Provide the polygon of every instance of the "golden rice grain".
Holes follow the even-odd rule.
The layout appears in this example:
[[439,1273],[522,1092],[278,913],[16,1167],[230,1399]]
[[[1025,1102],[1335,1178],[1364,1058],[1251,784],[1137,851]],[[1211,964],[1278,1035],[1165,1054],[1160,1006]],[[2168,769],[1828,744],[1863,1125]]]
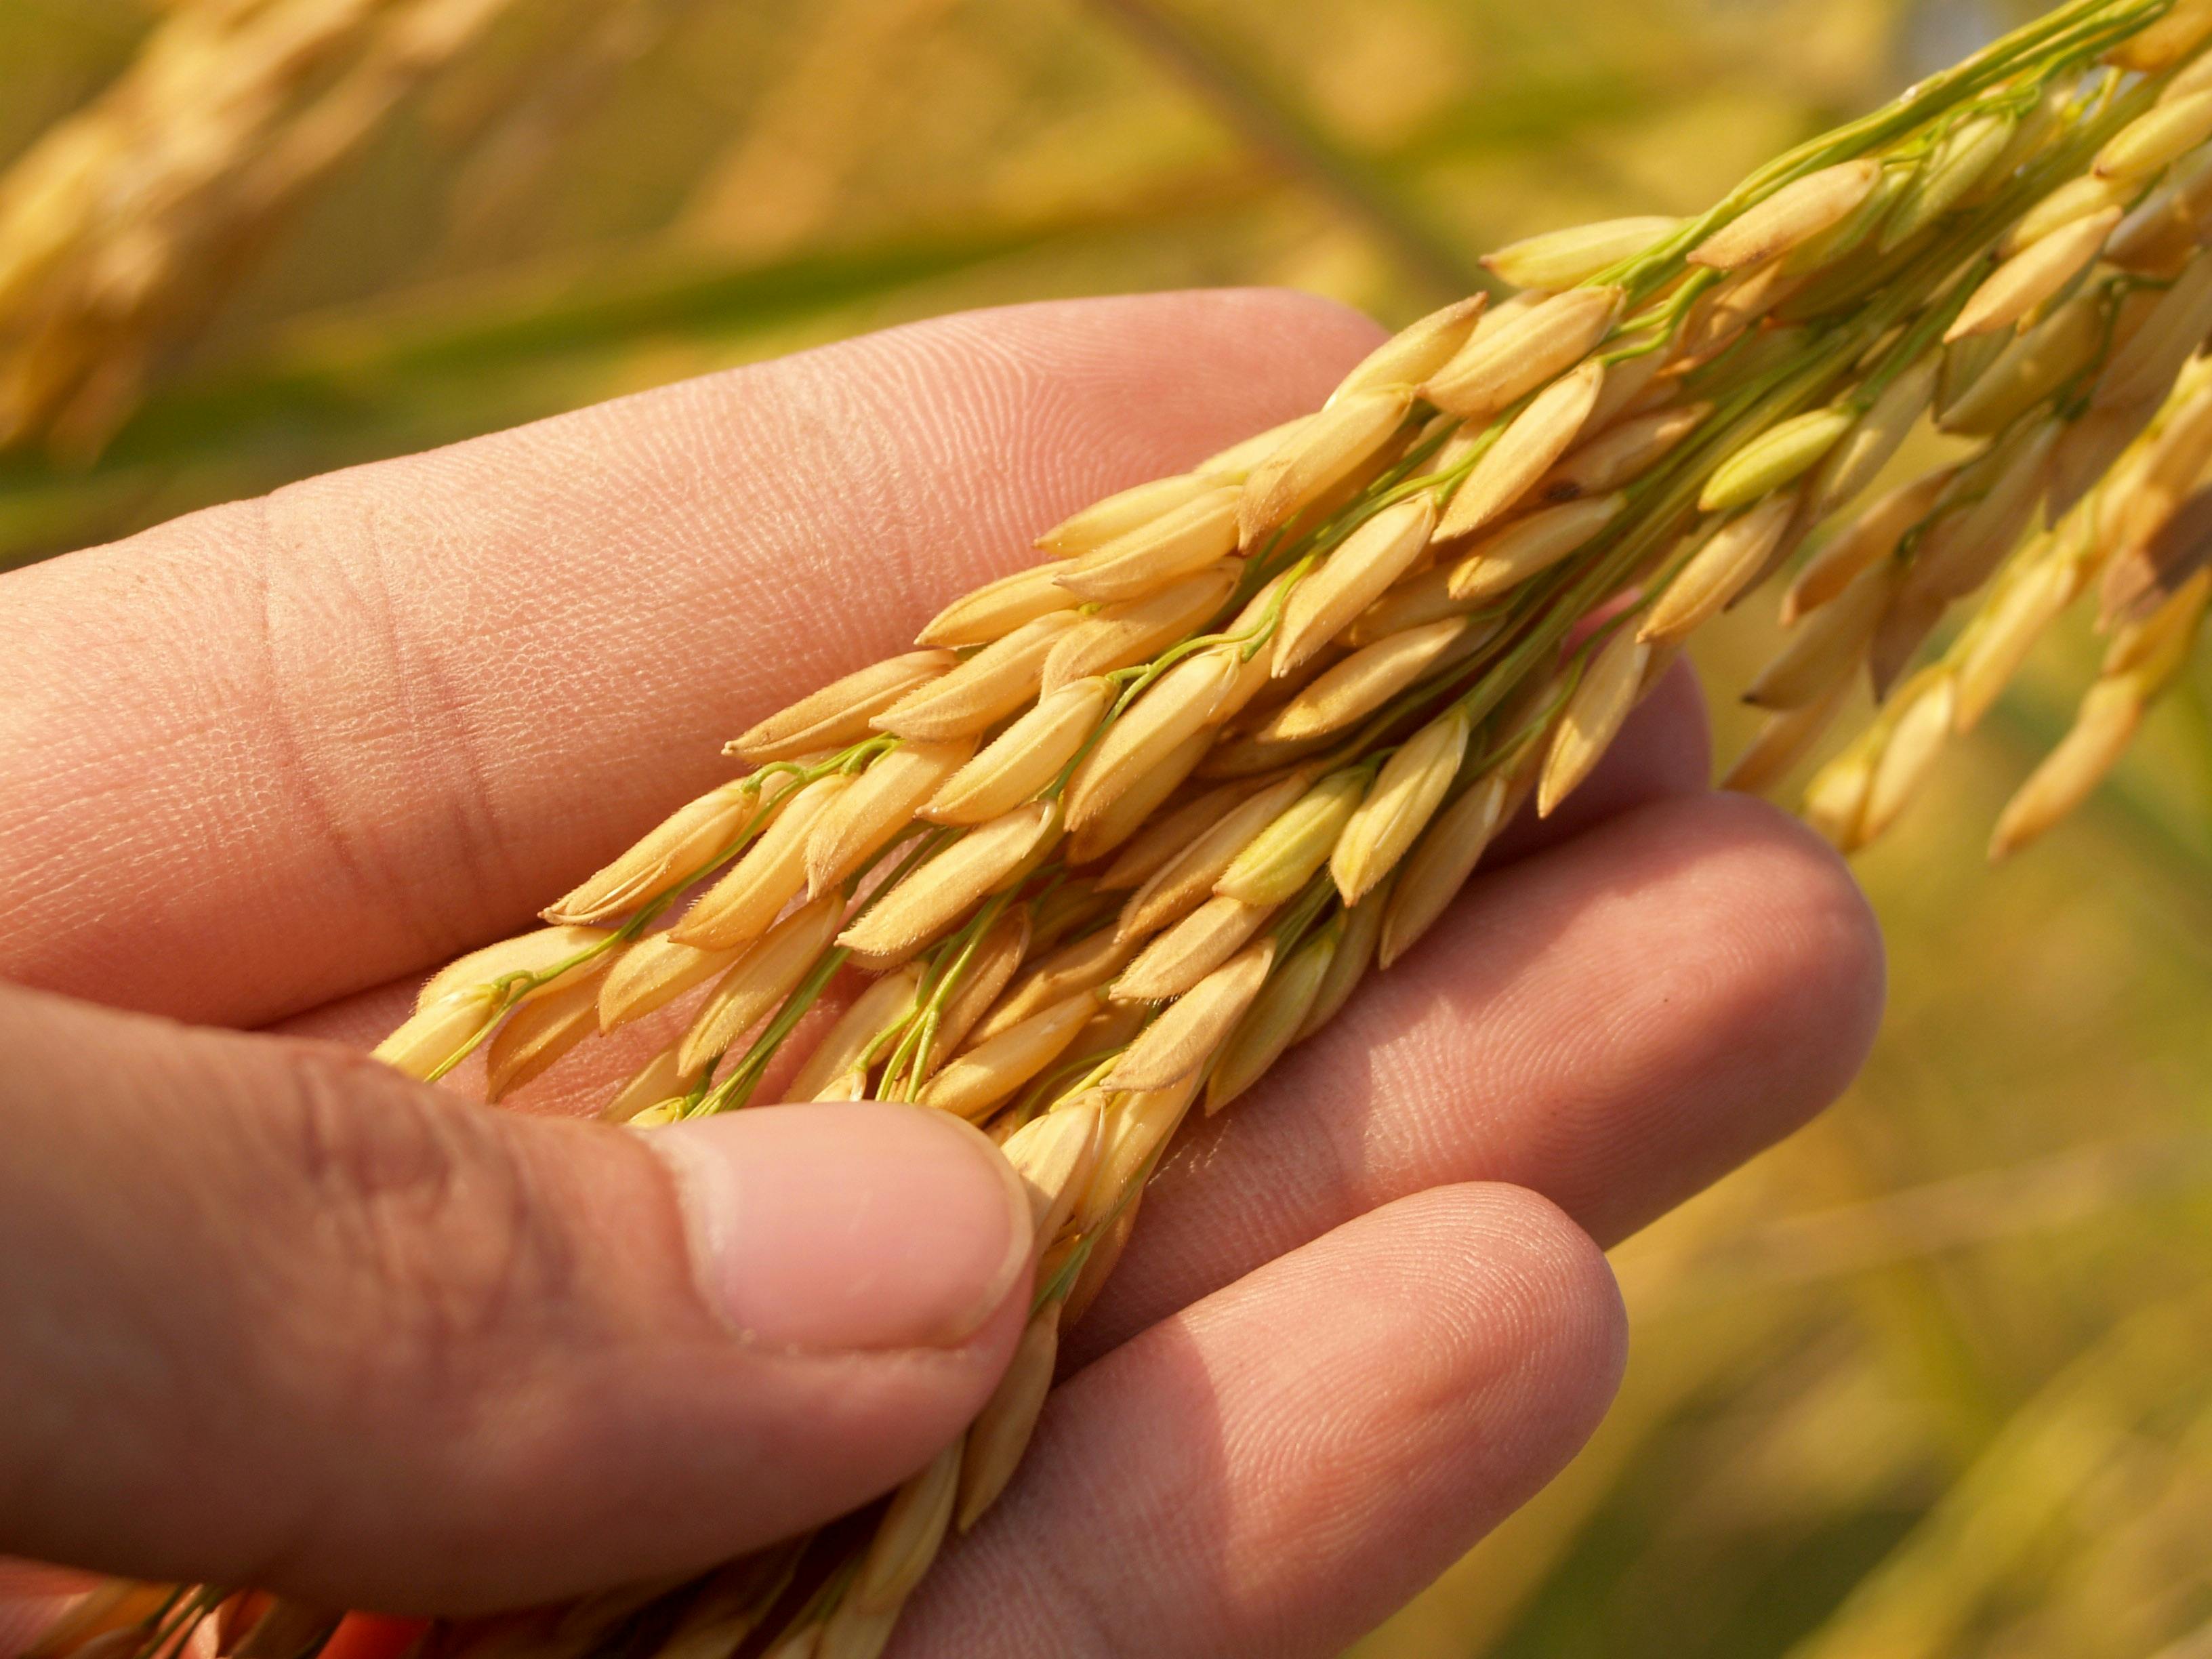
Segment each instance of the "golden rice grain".
[[975,653],[955,668],[918,688],[869,721],[873,729],[915,741],[938,742],[974,737],[1032,699],[1041,687],[1044,662],[1056,641],[1079,621],[1073,611],[1057,611],[1035,618]]
[[1209,1116],[1218,1112],[1251,1087],[1292,1043],[1316,1000],[1336,949],[1336,937],[1325,932],[1304,945],[1281,968],[1273,974],[1231,1036],[1206,1079],[1205,1110]]
[[2070,563],[2057,558],[2036,560],[1994,596],[1982,623],[1968,642],[1957,671],[1956,729],[1962,733],[1971,730],[1992,705],[2046,628],[2076,595],[2079,580]]
[[1856,410],[1831,407],[1805,412],[1759,434],[1725,459],[1705,483],[1698,499],[1699,510],[1709,513],[1732,513],[1795,481],[1822,459],[1858,421]]
[[[608,953],[597,950],[614,936],[610,929],[558,924],[488,945],[463,956],[433,975],[418,992],[415,1006],[419,1010],[465,987],[484,985],[518,975],[543,980],[522,994],[523,1001],[536,999],[606,970]],[[555,976],[552,971],[587,951],[597,953]]]
[[1116,1267],[1133,1232],[1142,1194],[1135,1194],[1094,1239],[1088,1241],[1089,1248],[1074,1281],[1067,1293],[1062,1321],[1063,1328],[1079,1322],[1086,1314]]
[[1940,362],[1938,356],[1929,353],[1898,374],[1821,460],[1808,488],[1810,510],[1822,516],[1848,503],[1872,482],[1897,452],[1932,401]]
[[1113,982],[1114,1002],[1159,1002],[1179,996],[1229,959],[1274,912],[1274,905],[1254,905],[1238,898],[1212,896],[1146,945]]
[[1060,636],[1046,659],[1042,689],[1048,694],[1074,681],[1150,660],[1165,649],[1197,631],[1229,599],[1243,568],[1242,561],[1224,558],[1140,599],[1106,605]]
[[1763,572],[1802,508],[1795,492],[1772,496],[1721,526],[1668,584],[1642,622],[1638,637],[1652,643],[1676,643],[1725,608]]
[[1890,717],[1887,735],[1874,763],[1856,833],[1863,840],[1871,840],[1885,832],[1925,783],[1954,724],[1957,696],[1955,678],[1940,668],[1900,694]]
[[1786,627],[1837,598],[1865,570],[1895,553],[1905,536],[1929,515],[1956,474],[1956,468],[1940,468],[1899,487],[1871,504],[1809,560],[1786,592],[1781,607],[1781,619]]
[[2087,176],[2069,179],[2054,189],[2012,226],[1999,244],[1998,253],[2008,260],[2061,228],[2112,207],[2124,207],[2136,193],[2136,186],[2126,181]]
[[1130,890],[1142,886],[1215,824],[1233,807],[1264,785],[1265,779],[1237,779],[1189,796],[1172,811],[1157,817],[1118,853],[1113,862],[1096,878],[1096,887],[1102,892]]
[[978,754],[938,785],[921,810],[923,817],[941,824],[972,824],[999,816],[1028,800],[1051,782],[1071,763],[1103,719],[1114,697],[1114,688],[1104,678],[1079,679],[1047,693]]
[[1196,653],[1168,671],[1121,714],[1074,770],[1066,793],[1068,827],[1078,830],[1102,813],[1181,746],[1211,726],[1224,696],[1237,678],[1240,666],[1233,650],[1216,649]]
[[2116,206],[2085,216],[2056,230],[1996,268],[1978,288],[1945,334],[1947,341],[2010,327],[2055,295],[2094,258],[2122,217],[2121,210]]
[[1148,942],[1113,982],[1109,995],[1120,1003],[1161,1001],[1184,994],[1243,946],[1275,911],[1276,905],[1214,895]]
[[1626,628],[1620,628],[1596,651],[1565,704],[1542,764],[1537,792],[1538,816],[1546,817],[1592,772],[1633,707],[1641,689],[1651,646]]
[[1378,346],[1346,376],[1332,396],[1332,403],[1364,394],[1419,386],[1448,362],[1468,341],[1486,307],[1487,296],[1479,294],[1446,306],[1423,317]]
[[1055,583],[1073,595],[1089,601],[1128,601],[1152,594],[1172,582],[1213,566],[1237,549],[1240,489],[1225,485],[1216,488],[1160,518],[1061,566],[1054,574]]
[[1468,880],[1484,851],[1506,818],[1508,804],[1514,792],[1510,778],[1497,773],[1477,781],[1438,813],[1403,863],[1380,917],[1376,958],[1381,968],[1389,969],[1433,925]]
[[1472,629],[1465,618],[1455,617],[1403,631],[1364,647],[1336,664],[1257,727],[1253,734],[1263,740],[1319,737],[1341,730],[1379,708],[1437,667],[1459,659]]
[[2190,55],[2212,34],[2212,0],[2178,0],[2172,9],[2139,32],[2124,40],[2107,54],[2109,60],[2124,69],[2152,73],[2162,70]]
[[863,1613],[878,1613],[896,1608],[911,1591],[935,1555],[951,1517],[963,1445],[957,1438],[895,1492],[843,1603]]
[[1139,484],[1112,495],[1073,514],[1036,539],[1035,546],[1056,556],[1069,556],[1091,552],[1150,524],[1219,488],[1209,467]]
[[1058,1333],[1065,1303],[1054,1298],[1034,1313],[999,1383],[969,1432],[959,1479],[956,1526],[963,1534],[972,1528],[1003,1492],[1024,1454],[1049,1391],[1058,1351]]
[[1137,942],[1181,918],[1205,900],[1239,854],[1304,793],[1311,780],[1304,771],[1295,771],[1235,801],[1216,820],[1194,835],[1132,896],[1117,918],[1114,936],[1125,942]]
[[[1132,1194],[1138,1191],[1143,1177],[1181,1124],[1198,1091],[1199,1078],[1195,1070],[1172,1085],[1119,1094],[1108,1118],[1097,1167],[1077,1209],[1073,1225],[1076,1233],[1096,1237],[1119,1209],[1125,1214]],[[1076,1297],[1070,1296],[1070,1318],[1078,1311]]]
[[1542,301],[1494,328],[1478,331],[1463,349],[1422,387],[1422,395],[1441,410],[1470,421],[1486,421],[1579,363],[1604,337],[1618,317],[1625,295],[1618,287],[1575,288]]
[[1949,130],[1917,172],[1880,233],[1876,251],[1885,254],[1904,245],[1962,202],[1980,185],[2008,153],[2016,122],[2009,112],[2000,110],[1971,116]]
[[1271,967],[1275,946],[1272,938],[1262,938],[1249,946],[1164,1009],[1115,1063],[1103,1081],[1109,1089],[1144,1091],[1168,1090],[1196,1079],[1200,1071],[1256,996]]
[[1691,263],[1730,272],[1771,258],[1796,246],[1848,216],[1872,191],[1881,171],[1879,161],[1864,157],[1821,169],[1782,187],[1702,241],[1687,255]]
[[1595,406],[1585,427],[1598,434],[1574,448],[1540,482],[1535,494],[1546,502],[1560,502],[1606,495],[1638,477],[1699,428],[1712,412],[1710,404],[1691,403],[1652,410],[1599,430],[1600,412]]
[[977,901],[1010,882],[1059,831],[1059,816],[1054,804],[1037,801],[969,830],[909,872],[868,908],[837,939],[851,951],[886,957],[912,948],[939,935]]
[[1050,564],[1020,570],[975,590],[945,608],[917,634],[917,645],[947,648],[982,645],[996,640],[1041,616],[1077,606],[1079,597],[1058,582],[1059,569]]
[[1638,256],[1681,228],[1684,222],[1674,217],[1646,216],[1619,218],[1539,234],[1510,244],[1484,257],[1481,263],[1504,280],[1517,287],[1555,290],[1577,287],[1621,261]]
[[728,1048],[740,1035],[783,1002],[830,945],[844,915],[844,900],[834,892],[807,902],[776,925],[744,953],[711,992],[684,1036],[678,1052],[678,1066],[686,1073],[694,1072]]
[[1313,415],[1303,415],[1288,420],[1212,455],[1194,466],[1192,472],[1212,483],[1243,483],[1260,465],[1283,453],[1313,422]]
[[479,983],[452,991],[420,1007],[374,1048],[374,1057],[406,1075],[418,1079],[428,1078],[482,1032],[495,1015],[501,1003],[498,993]]
[[1860,846],[1858,829],[1872,778],[1872,761],[1862,744],[1842,753],[1820,769],[1808,784],[1799,811],[1808,824],[1838,850],[1848,854]]
[[598,1030],[598,984],[587,981],[564,984],[554,993],[520,1008],[504,1022],[485,1048],[486,1102],[494,1104],[540,1075],[556,1061]]
[[1037,946],[1032,906],[1017,905],[1006,909],[974,945],[965,969],[940,1012],[933,1053],[935,1063],[957,1053],[972,1034],[980,1030],[1033,948],[1049,948],[1049,945]]
[[1370,766],[1344,769],[1322,777],[1276,817],[1237,854],[1214,884],[1214,893],[1252,905],[1278,905],[1291,898],[1326,865],[1340,834],[1358,807],[1373,775]]
[[751,727],[731,744],[731,750],[756,763],[792,759],[813,750],[835,749],[867,735],[875,717],[921,686],[951,671],[958,660],[950,651],[921,650],[882,661],[846,676]]
[[1334,945],[1310,1006],[1292,1036],[1292,1042],[1303,1042],[1334,1018],[1341,1011],[1373,963],[1383,916],[1391,895],[1395,872],[1363,900],[1340,913],[1333,925]]
[[920,1103],[976,1121],[1043,1071],[1067,1048],[1097,1009],[1099,998],[1087,991],[1071,995],[971,1045],[938,1070],[918,1096]]
[[627,1123],[635,1120],[639,1113],[667,1100],[684,1097],[698,1081],[696,1075],[684,1072],[679,1062],[679,1044],[672,1043],[659,1051],[633,1074],[602,1109],[601,1116],[610,1122]]
[[[2193,259],[2204,241],[2208,222],[2212,222],[2212,147],[2206,147],[2178,161],[2160,185],[2131,208],[2104,246],[2103,258],[2118,270],[2159,279],[2172,279]],[[2124,206],[2141,190],[2138,184],[2103,181]]]
[[1398,747],[1387,760],[1331,851],[1329,868],[1337,890],[1346,905],[1355,905],[1393,871],[1440,806],[1462,764],[1472,731],[1464,709],[1455,704]]
[[706,950],[724,950],[762,936],[786,906],[806,884],[806,848],[815,827],[831,805],[854,785],[851,774],[833,773],[810,784],[787,805],[763,834],[720,879],[696,901],[669,933],[672,940]]
[[1614,494],[1540,509],[1496,531],[1474,544],[1449,568],[1449,589],[1455,598],[1474,600],[1494,598],[1576,552],[1605,528],[1625,507],[1626,497]]
[[1990,454],[1987,463],[1972,476],[1973,484],[1983,491],[1980,499],[1940,520],[1928,532],[1913,556],[1909,580],[1912,590],[1947,599],[1958,598],[1980,586],[2027,528],[2046,488],[2050,458],[2060,429],[2056,419],[2041,421],[2021,431]]
[[1899,573],[1886,560],[1864,568],[1832,599],[1801,621],[1789,642],[1753,680],[1743,694],[1745,702],[1768,710],[1795,708],[1814,701],[1844,678],[1859,665],[1897,587]]
[[1574,442],[1599,395],[1605,373],[1603,364],[1592,359],[1546,387],[1515,417],[1451,495],[1433,533],[1439,539],[1451,539],[1481,529],[1522,500]]
[[1209,727],[1196,732],[1162,756],[1140,777],[1073,832],[1070,838],[1066,857],[1071,866],[1088,866],[1114,852],[1141,830],[1158,808],[1170,797],[1214,750],[1214,734]]
[[717,950],[708,950],[678,942],[665,933],[646,935],[632,944],[599,985],[597,1006],[600,1030],[608,1032],[671,1003],[687,992],[727,971],[749,946],[743,943]]
[[912,824],[915,812],[968,763],[975,748],[972,738],[962,737],[942,742],[904,742],[876,759],[863,774],[823,807],[808,834],[804,853],[807,890],[811,897],[825,894],[860,871],[873,856]]
[[2069,732],[2043,760],[2001,812],[1990,841],[1990,855],[1994,860],[2005,859],[2047,831],[2081,805],[2127,748],[2141,722],[2144,706],[2138,689],[2126,679],[2100,679],[2091,686]]
[[[681,807],[623,854],[541,913],[547,921],[557,923],[586,923],[605,921],[622,915],[689,877],[727,848],[758,814],[766,778],[754,774],[724,785]],[[777,779],[778,793],[788,788],[786,780]]]
[[1848,683],[1839,681],[1828,692],[1805,705],[1770,715],[1719,781],[1722,788],[1740,793],[1763,793],[1776,787],[1813,749],[1838,712],[1849,693]]
[[921,975],[919,967],[910,964],[875,978],[846,1008],[822,1037],[783,1091],[791,1101],[808,1101],[823,1098],[823,1091],[860,1068],[870,1050],[885,1034],[905,1023],[915,1010]]
[[1103,928],[1064,944],[1027,969],[995,1003],[975,1029],[975,1038],[984,1041],[1073,994],[1106,986],[1135,955],[1142,942],[1139,939],[1118,939],[1111,928]]
[[1237,515],[1241,544],[1248,548],[1322,496],[1380,450],[1397,429],[1410,408],[1413,394],[1409,387],[1391,387],[1344,398],[1310,418],[1277,452],[1255,468],[1244,483]]
[[2156,301],[2133,336],[2119,345],[2098,378],[2092,397],[2093,405],[2101,408],[2124,407],[2162,397],[2212,325],[2212,258],[2201,256],[2192,260]]
[[[1344,644],[1356,650],[1399,633],[1454,617],[1465,617],[1480,606],[1480,599],[1458,599],[1449,592],[1450,566],[1437,564],[1407,574],[1354,617],[1340,637]],[[1496,620],[1488,618],[1469,628],[1486,640],[1496,632]]]
[[2185,153],[2212,138],[2212,91],[2200,91],[2160,103],[2118,132],[2097,153],[2092,169],[2096,177],[2130,181],[2148,179]]
[[1436,524],[1435,505],[1425,494],[1386,507],[1366,520],[1332,551],[1326,561],[1291,591],[1273,650],[1272,671],[1280,677],[1316,653],[1407,571],[1425,550]]
[[1030,1200],[1036,1241],[1040,1249],[1055,1242],[1088,1184],[1101,1150],[1104,1117],[1102,1107],[1096,1098],[1080,1098],[1038,1116],[1018,1128],[1002,1143],[1000,1150],[1022,1182]]

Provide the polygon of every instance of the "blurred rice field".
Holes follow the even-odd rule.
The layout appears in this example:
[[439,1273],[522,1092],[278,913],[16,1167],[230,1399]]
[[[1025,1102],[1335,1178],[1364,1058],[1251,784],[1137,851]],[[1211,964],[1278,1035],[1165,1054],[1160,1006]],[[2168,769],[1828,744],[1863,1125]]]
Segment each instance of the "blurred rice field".
[[[1474,280],[1475,254],[1512,236],[1613,212],[1695,210],[1773,149],[1893,93],[2011,21],[2012,8],[1935,0],[0,0],[0,568],[333,466],[420,447],[915,316],[1034,297],[1205,283],[1286,283],[1404,320]],[[1907,821],[1861,866],[1893,942],[1892,1010],[1868,1072],[1832,1115],[1616,1254],[1638,1328],[1629,1381],[1611,1422],[1556,1486],[1357,1650],[1363,1659],[2185,1659],[2212,1655],[2212,679],[2203,662],[2093,807],[2029,855],[1992,872],[1979,851],[1997,805],[2066,719],[2094,655],[2081,639],[2055,641]],[[1705,647],[1715,684],[1741,680],[1772,635],[1753,604]],[[1723,708],[1723,750],[1747,728]]]

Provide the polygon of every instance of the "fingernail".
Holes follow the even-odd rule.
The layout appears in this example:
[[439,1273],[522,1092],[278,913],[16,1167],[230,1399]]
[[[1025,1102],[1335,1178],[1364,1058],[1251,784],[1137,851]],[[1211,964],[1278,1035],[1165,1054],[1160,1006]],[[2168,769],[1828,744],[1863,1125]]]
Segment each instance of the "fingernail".
[[645,1132],[643,1138],[673,1169],[702,1292],[734,1329],[763,1344],[821,1351],[954,1346],[970,1338],[1003,1303],[1030,1261],[1029,1202],[1012,1170],[981,1132],[946,1113],[908,1105],[855,1102],[757,1108]]

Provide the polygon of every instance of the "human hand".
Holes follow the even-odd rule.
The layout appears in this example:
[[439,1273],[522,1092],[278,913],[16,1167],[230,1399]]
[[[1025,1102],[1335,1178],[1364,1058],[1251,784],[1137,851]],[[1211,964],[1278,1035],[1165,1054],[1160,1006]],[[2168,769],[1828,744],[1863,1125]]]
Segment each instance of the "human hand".
[[[1028,1268],[1003,1168],[973,1133],[902,1107],[775,1108],[645,1137],[572,1121],[603,1075],[550,1073],[526,1115],[473,1109],[344,1052],[390,1028],[428,969],[507,932],[672,805],[717,781],[719,740],[805,688],[893,649],[942,599],[1018,562],[1030,534],[1073,507],[1310,407],[1376,336],[1359,319],[1293,295],[1218,294],[1048,306],[948,319],[650,394],[427,456],[337,474],[0,580],[17,649],[0,667],[2,975],[46,989],[0,998],[0,1547],[148,1577],[268,1583],[319,1600],[427,1611],[504,1606],[702,1565],[851,1506],[920,1465],[985,1399],[1020,1327]],[[1229,1113],[1187,1134],[1148,1194],[1133,1246],[1067,1350],[1071,1367],[1013,1491],[939,1565],[907,1614],[896,1653],[1328,1654],[1382,1617],[1553,1475],[1596,1423],[1621,1364],[1622,1311],[1599,1251],[1815,1110],[1856,1066],[1880,1005],[1880,946],[1849,876],[1815,840],[1759,803],[1709,794],[1702,713],[1679,670],[1559,816],[1510,838],[1447,922]],[[653,1146],[688,1146],[682,1184]],[[145,1015],[289,1035],[191,1030]]]

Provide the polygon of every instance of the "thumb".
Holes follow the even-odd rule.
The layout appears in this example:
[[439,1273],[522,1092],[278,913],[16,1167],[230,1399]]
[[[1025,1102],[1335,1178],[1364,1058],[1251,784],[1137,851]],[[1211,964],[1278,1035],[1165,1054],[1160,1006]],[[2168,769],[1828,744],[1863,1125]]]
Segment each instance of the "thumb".
[[710,1564],[852,1508],[927,1462],[983,1404],[1022,1327],[1030,1256],[1030,1212],[1013,1173],[980,1133],[944,1113],[870,1103],[762,1108],[649,1133],[514,1116],[469,1104],[337,1048],[199,1030],[0,988],[0,1549],[153,1579],[264,1583],[321,1603],[448,1612],[512,1605]]

